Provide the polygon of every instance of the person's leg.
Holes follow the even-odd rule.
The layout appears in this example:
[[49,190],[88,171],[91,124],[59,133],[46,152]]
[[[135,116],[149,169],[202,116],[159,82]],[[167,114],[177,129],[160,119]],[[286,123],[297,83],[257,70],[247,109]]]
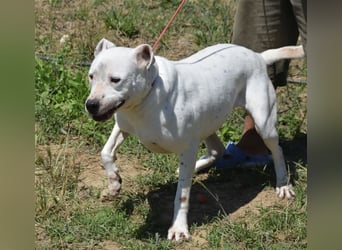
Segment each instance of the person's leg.
[[[280,47],[288,45],[295,45],[298,38],[298,29],[295,16],[294,16],[292,7],[289,0],[240,0],[238,3],[233,30],[232,43],[244,46],[257,52],[261,52],[268,49]],[[244,122],[244,127],[241,138],[237,145],[245,153],[254,155],[267,154],[268,150],[260,136],[256,133],[254,122],[250,115],[247,114]],[[289,60],[284,60],[268,67],[269,76],[275,88],[286,84],[287,73],[289,64]]]
[[295,16],[299,32],[302,44],[306,53],[307,35],[306,29],[307,25],[307,1],[305,0],[290,0],[291,3],[293,8],[293,12]]
[[244,126],[241,139],[240,140],[237,144],[237,147],[241,149],[244,152],[251,155],[264,155],[268,154],[268,150],[262,139],[256,131],[254,122],[252,117],[248,114],[246,114],[244,122]]

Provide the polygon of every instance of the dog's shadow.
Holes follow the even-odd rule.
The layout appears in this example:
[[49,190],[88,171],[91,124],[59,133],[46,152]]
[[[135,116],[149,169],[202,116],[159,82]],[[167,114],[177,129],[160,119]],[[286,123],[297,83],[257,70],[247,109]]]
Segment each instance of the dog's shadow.
[[[188,221],[189,227],[196,225],[198,226],[209,223],[219,215],[229,215],[248,203],[252,200],[267,186],[271,186],[275,187],[275,174],[273,165],[269,165],[266,169],[262,167],[249,169],[240,169],[242,168],[229,169],[219,172],[209,173],[208,178],[199,182],[194,182],[191,189],[190,206],[188,217]],[[167,231],[171,224],[173,215],[173,204],[177,186],[177,183],[170,183],[161,186],[157,189],[152,191],[147,194],[147,199],[150,206],[150,210],[145,223],[139,230],[137,236],[139,238],[146,238],[159,233],[162,237],[166,237]],[[282,141],[281,144],[293,178],[296,176],[295,164],[290,162],[300,161],[306,164],[306,135],[302,134],[291,141]]]
[[298,132],[294,137],[292,140],[280,140],[280,146],[282,147],[284,155],[286,160],[290,165],[294,162],[300,162],[304,165],[308,164],[307,163],[307,134],[300,132]]
[[[188,217],[188,223],[190,227],[195,224],[199,226],[208,223],[220,214],[227,215],[235,211],[252,200],[264,187],[269,178],[266,175],[258,173],[254,170],[238,169],[232,169],[219,172],[215,172],[213,175],[209,175],[208,178],[200,182],[194,182],[191,189],[190,206]],[[164,185],[148,193],[147,198],[150,208],[150,212],[147,217],[145,225],[141,228],[139,233],[142,238],[160,233],[162,237],[166,237],[168,229],[172,222],[174,198],[176,193],[177,183],[173,183]]]

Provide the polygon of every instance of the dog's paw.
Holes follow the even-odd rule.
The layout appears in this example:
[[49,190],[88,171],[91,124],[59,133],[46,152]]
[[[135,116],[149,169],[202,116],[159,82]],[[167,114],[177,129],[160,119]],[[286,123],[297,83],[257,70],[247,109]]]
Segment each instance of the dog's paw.
[[295,195],[295,193],[291,184],[287,185],[285,185],[280,187],[276,187],[276,195],[280,198],[282,198],[287,197],[285,198],[290,199],[294,197]]
[[168,240],[173,240],[178,241],[190,239],[190,234],[186,225],[182,226],[173,225],[168,231]]
[[115,199],[116,195],[112,195],[108,189],[106,189],[102,191],[100,197],[100,201],[102,202],[106,202],[113,201]]
[[112,201],[120,192],[121,188],[122,180],[119,174],[118,173],[114,173],[108,176],[109,180],[108,188],[107,190],[103,190],[101,194],[101,201]]

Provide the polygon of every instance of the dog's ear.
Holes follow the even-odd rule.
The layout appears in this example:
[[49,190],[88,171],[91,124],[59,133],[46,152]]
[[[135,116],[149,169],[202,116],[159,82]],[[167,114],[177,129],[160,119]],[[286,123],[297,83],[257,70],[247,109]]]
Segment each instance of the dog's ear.
[[94,54],[95,58],[101,51],[108,49],[112,47],[115,47],[115,44],[104,38],[102,38],[98,43],[95,49]]
[[140,45],[135,48],[135,52],[137,63],[140,68],[144,68],[148,70],[150,67],[154,62],[155,61],[153,51],[151,46],[147,44],[144,44]]

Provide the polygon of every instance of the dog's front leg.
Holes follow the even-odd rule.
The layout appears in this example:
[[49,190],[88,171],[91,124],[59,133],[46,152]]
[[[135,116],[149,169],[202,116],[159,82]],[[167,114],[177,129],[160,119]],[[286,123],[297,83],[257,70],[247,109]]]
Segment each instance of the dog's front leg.
[[178,183],[177,190],[174,202],[174,210],[173,223],[171,227],[168,231],[168,239],[178,241],[184,238],[189,240],[190,236],[187,221],[187,216],[189,208],[190,192],[192,182],[192,178],[194,171],[198,147],[198,143],[194,143],[187,151],[179,155],[179,178]]
[[119,171],[114,162],[116,158],[116,152],[119,147],[128,135],[128,134],[120,130],[119,126],[116,123],[112,131],[110,136],[101,152],[102,161],[107,174],[109,183],[108,186],[108,190],[106,190],[102,193],[101,198],[103,200],[110,200],[120,192],[121,186],[121,178],[118,172]]
[[225,152],[225,148],[216,133],[214,133],[204,140],[207,148],[207,151],[206,155],[197,160],[195,167],[195,171],[196,173],[213,165],[216,160],[223,156]]

